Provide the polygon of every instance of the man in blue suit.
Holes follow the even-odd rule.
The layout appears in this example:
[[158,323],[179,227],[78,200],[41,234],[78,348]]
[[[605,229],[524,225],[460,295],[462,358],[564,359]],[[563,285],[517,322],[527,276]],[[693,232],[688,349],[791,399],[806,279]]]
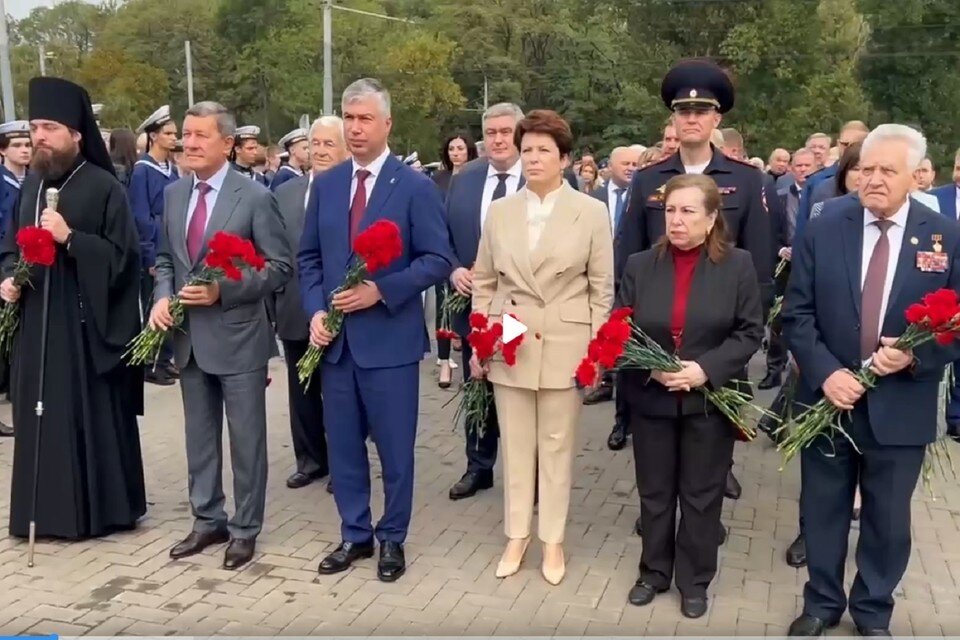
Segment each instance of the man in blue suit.
[[[519,106],[509,103],[501,103],[489,107],[482,119],[486,157],[471,161],[452,179],[447,193],[446,212],[450,238],[454,253],[454,268],[449,280],[453,288],[462,295],[470,296],[472,292],[472,267],[477,255],[481,232],[488,208],[493,201],[514,193],[524,184],[521,168],[520,155],[514,139],[515,126],[524,116]],[[493,487],[493,469],[497,458],[499,431],[495,408],[491,407],[483,434],[467,429],[465,452],[468,466],[460,480],[449,490],[449,498],[453,501],[472,497],[479,491]],[[453,319],[453,329],[464,339],[470,331],[466,311]],[[463,339],[463,370],[465,379],[469,378],[469,363],[472,353],[469,343]]]
[[[361,79],[344,90],[342,104],[345,138],[353,159],[314,177],[306,213],[298,261],[302,301],[310,323],[310,341],[325,350],[320,370],[331,475],[336,488],[334,495],[341,521],[342,543],[319,564],[320,574],[334,574],[348,569],[356,560],[373,556],[375,536],[381,545],[377,576],[384,582],[396,581],[405,571],[404,546],[412,510],[420,361],[429,349],[421,293],[449,276],[452,260],[439,191],[427,177],[403,165],[390,152],[386,142],[391,128],[390,95],[375,79]],[[403,245],[403,255],[359,286],[335,294],[352,260],[351,241],[373,222],[388,219],[399,227]],[[384,514],[374,529],[370,509],[370,472],[366,446],[368,436],[376,446],[382,466],[385,496]],[[342,310],[346,316],[340,334],[332,335],[322,325],[330,308]]]
[[[936,197],[940,206],[940,213],[951,219],[960,221],[960,180],[960,148],[955,155],[952,183],[934,189],[929,193]],[[951,391],[951,396],[946,415],[948,433],[956,439],[960,439],[960,377],[956,377],[960,372],[960,367],[955,363],[954,368],[955,384]]]
[[[848,604],[844,576],[851,511],[858,482],[862,497],[861,526],[856,558],[858,570],[849,597],[849,609],[861,635],[887,636],[894,603],[892,595],[906,568],[910,553],[910,501],[921,469],[926,445],[936,440],[938,388],[944,367],[960,355],[957,343],[945,348],[930,342],[909,353],[892,347],[906,328],[905,308],[940,287],[960,290],[960,226],[910,198],[914,171],[926,153],[926,141],[918,131],[902,125],[882,125],[868,135],[862,147],[859,201],[846,197],[826,202],[822,215],[811,221],[803,237],[796,240],[784,311],[784,335],[801,371],[796,394],[797,406],[811,405],[823,397],[845,413],[843,425],[856,447],[842,436],[807,447],[801,454],[801,514],[805,526],[809,580],[805,586],[803,614],[790,626],[790,636],[817,636],[838,623]],[[867,363],[879,377],[876,387],[867,392],[852,373]]]

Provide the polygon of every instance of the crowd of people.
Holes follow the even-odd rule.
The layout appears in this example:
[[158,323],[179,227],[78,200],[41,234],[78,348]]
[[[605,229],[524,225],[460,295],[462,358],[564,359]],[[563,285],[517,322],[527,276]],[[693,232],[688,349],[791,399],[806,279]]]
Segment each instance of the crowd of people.
[[[700,391],[747,387],[747,363],[766,344],[766,370],[759,389],[783,388],[759,428],[775,440],[783,436],[774,417],[824,398],[842,411],[850,437],[802,450],[799,536],[787,553],[787,563],[809,568],[802,614],[790,626],[790,636],[821,636],[848,608],[862,635],[888,635],[894,592],[910,553],[910,503],[926,446],[936,439],[940,374],[960,356],[957,345],[897,349],[907,306],[940,287],[960,290],[959,152],[951,183],[939,188],[922,133],[908,125],[845,123],[836,139],[817,131],[794,150],[774,149],[766,163],[749,159],[739,131],[719,126],[736,101],[730,77],[714,63],[697,58],[675,64],[662,81],[661,96],[670,115],[656,144],[616,147],[600,162],[592,152],[575,156],[571,126],[555,111],[497,103],[483,114],[481,143],[464,131],[450,134],[435,168],[390,151],[391,95],[376,79],[359,79],[344,90],[340,116],[327,115],[282,137],[278,148],[263,150],[258,126],[238,126],[229,109],[213,101],[195,103],[179,122],[165,106],[143,120],[139,156],[134,132],[111,131],[108,152],[86,90],[66,80],[39,77],[30,82],[28,120],[0,127],[3,183],[0,298],[20,307],[21,320],[8,373],[15,437],[10,534],[84,539],[134,527],[147,510],[137,420],[143,413],[143,378],[125,362],[126,347],[145,324],[168,335],[146,381],[166,386],[180,380],[193,528],[169,553],[179,559],[226,542],[223,567],[236,570],[253,559],[266,508],[266,365],[281,342],[287,369],[294,467],[285,484],[293,490],[327,478],[341,521],[341,542],[317,567],[321,575],[340,573],[379,550],[377,577],[391,583],[406,573],[404,547],[412,513],[421,359],[433,349],[424,318],[424,294],[465,296],[472,304],[451,319],[457,337],[437,339],[439,387],[482,377],[494,401],[481,429],[465,429],[463,476],[448,491],[453,501],[493,488],[497,457],[502,453],[505,548],[495,572],[503,579],[517,573],[534,534],[543,545],[541,576],[554,586],[566,575],[564,545],[581,406],[613,400],[617,408],[608,448],[619,451],[632,439],[641,512],[634,528],[644,542],[630,604],[643,607],[676,584],[683,616],[704,616],[726,531],[721,522],[722,500],[741,494],[732,466],[738,430]],[[579,390],[573,372],[613,310],[622,309],[655,344],[680,358],[679,370],[610,369],[591,387]],[[250,240],[266,265],[238,280],[191,281],[216,230]],[[392,221],[403,242],[399,257],[356,286],[343,289],[355,238],[376,221]],[[468,339],[471,311],[497,321],[510,314],[528,327],[515,361],[481,362]],[[58,247],[52,267],[32,269],[32,288],[15,279],[18,231],[33,224],[49,231]],[[378,522],[372,518],[368,439],[382,463],[385,503]],[[851,517],[861,518],[856,577],[848,598],[843,577]],[[234,512],[228,516],[222,484],[222,415],[227,421],[234,488]],[[296,364],[312,346],[324,352],[311,385],[300,385]],[[853,373],[866,363],[880,379],[869,392]],[[953,435],[960,421],[960,392],[946,416]],[[338,331],[327,321],[334,310],[345,315]],[[185,318],[178,329],[174,296]],[[51,408],[38,421],[37,401]],[[46,352],[46,385],[38,386]]]

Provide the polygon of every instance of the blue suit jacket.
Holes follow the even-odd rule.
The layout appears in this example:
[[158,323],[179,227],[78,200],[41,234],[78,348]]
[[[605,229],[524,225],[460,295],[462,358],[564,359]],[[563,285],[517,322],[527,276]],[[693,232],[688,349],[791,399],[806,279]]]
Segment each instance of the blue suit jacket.
[[[347,315],[341,333],[324,351],[324,359],[338,363],[342,353],[344,340],[348,340],[350,353],[361,368],[386,368],[414,363],[422,359],[429,346],[420,293],[449,276],[452,260],[440,194],[430,179],[390,156],[386,161],[370,195],[360,227],[361,231],[377,220],[386,219],[395,222],[400,229],[404,253],[390,265],[372,275],[383,299],[370,308]],[[347,269],[354,258],[349,241],[349,220],[352,162],[347,161],[319,175],[314,179],[305,216],[298,261],[300,287],[305,312],[310,319],[319,311],[326,311],[334,291],[343,283]]]
[[795,238],[800,236],[810,219],[811,211],[813,204],[817,201],[815,197],[815,189],[826,181],[835,179],[838,164],[834,164],[809,175],[801,193],[799,206],[797,214],[795,230]]
[[958,188],[955,184],[951,183],[932,190],[930,193],[936,196],[940,204],[940,213],[954,220],[958,220],[958,213],[956,205],[956,201]]
[[[823,214],[810,221],[805,234],[794,242],[792,269],[786,293],[783,314],[783,333],[801,372],[796,398],[798,405],[811,405],[822,397],[821,386],[833,372],[844,368],[856,371],[860,368],[861,270],[863,227],[863,209],[858,199],[844,197],[825,202]],[[914,350],[918,361],[912,368],[881,378],[875,388],[867,392],[860,402],[866,402],[873,434],[881,445],[916,446],[935,441],[938,409],[938,389],[944,367],[960,357],[960,349],[956,342],[948,348],[929,343]],[[906,328],[905,309],[928,293],[940,288],[960,289],[960,225],[911,200],[902,246],[881,331],[882,337],[900,336]],[[916,268],[917,251],[933,251],[933,235],[941,235],[942,250],[951,258],[945,273],[925,273]]]
[[[465,267],[470,268],[476,260],[481,234],[481,212],[483,193],[489,166],[487,159],[478,159],[467,164],[459,173],[452,177],[447,191],[445,204],[446,220],[450,241],[453,251],[453,268]],[[467,320],[469,312],[465,312],[452,319],[453,329],[463,337],[469,332]],[[524,180],[521,175],[518,188],[524,186]]]

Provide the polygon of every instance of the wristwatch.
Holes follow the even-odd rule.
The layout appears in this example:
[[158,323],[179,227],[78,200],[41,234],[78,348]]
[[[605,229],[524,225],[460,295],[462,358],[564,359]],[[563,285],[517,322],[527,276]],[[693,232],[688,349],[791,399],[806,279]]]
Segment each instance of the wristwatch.
[[68,252],[71,248],[71,244],[74,233],[73,230],[70,230],[67,236],[64,244]]

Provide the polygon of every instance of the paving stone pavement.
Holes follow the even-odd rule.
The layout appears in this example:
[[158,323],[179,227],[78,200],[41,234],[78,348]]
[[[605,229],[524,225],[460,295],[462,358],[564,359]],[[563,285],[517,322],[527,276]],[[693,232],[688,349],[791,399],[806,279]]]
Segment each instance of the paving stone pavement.
[[[736,449],[736,472],[744,488],[741,500],[725,502],[723,519],[732,532],[720,553],[720,571],[712,587],[709,614],[694,622],[681,617],[676,589],[643,608],[627,605],[626,595],[636,576],[641,540],[631,532],[638,513],[631,451],[610,452],[605,444],[612,420],[612,402],[583,410],[566,547],[568,572],[562,584],[551,588],[539,574],[540,553],[534,544],[519,574],[499,581],[493,573],[503,545],[501,484],[467,501],[451,502],[446,493],[464,470],[463,437],[450,426],[454,405],[443,407],[453,392],[437,389],[433,360],[423,363],[415,513],[407,546],[408,572],[397,584],[379,583],[373,559],[337,576],[317,576],[316,565],[340,541],[336,508],[321,483],[293,491],[283,484],[293,465],[282,361],[273,360],[268,392],[270,470],[266,522],[254,562],[237,572],[221,570],[223,546],[186,560],[170,561],[167,550],[190,529],[179,387],[148,387],[147,416],[141,431],[150,511],[136,530],[95,541],[39,543],[35,569],[26,568],[26,543],[12,538],[0,538],[0,634],[129,635],[488,635],[782,635],[799,609],[805,573],[787,567],[782,557],[797,529],[798,465],[779,471],[779,456],[764,439]],[[960,488],[937,480],[937,501],[918,490],[913,503],[913,554],[899,591],[892,629],[896,635],[939,635],[960,633],[960,537]],[[8,510],[12,440],[0,439],[0,519],[5,533]],[[378,479],[374,486],[374,517],[383,503]],[[856,632],[848,616],[835,634],[852,635]],[[0,408],[0,417],[9,418],[9,405]],[[855,571],[850,558],[848,582]]]

